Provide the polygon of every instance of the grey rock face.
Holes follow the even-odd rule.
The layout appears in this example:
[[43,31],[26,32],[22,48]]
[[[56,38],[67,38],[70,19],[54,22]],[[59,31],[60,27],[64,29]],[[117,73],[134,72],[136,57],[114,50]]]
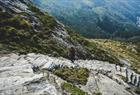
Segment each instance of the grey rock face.
[[[76,67],[78,64],[78,67],[82,67],[86,68],[90,70],[90,75],[88,79],[88,81],[86,85],[76,85],[81,89],[86,92],[90,95],[93,95],[93,93],[101,92],[102,94],[103,95],[132,95],[125,89],[131,86],[129,86],[129,85],[122,80],[119,76],[125,76],[125,68],[121,67],[122,68],[122,72],[118,71],[115,70],[115,65],[113,64],[109,64],[108,62],[104,62],[96,60],[79,60],[74,62],[76,63],[72,63],[68,60],[63,58],[57,58],[45,56],[46,55],[37,54],[31,53],[33,54],[22,55],[10,54],[1,56],[0,59],[0,95],[62,95],[63,91],[61,87],[61,85],[66,81],[49,72],[48,69],[52,66],[58,65],[63,66],[72,67]],[[32,65],[35,65],[40,67],[41,72],[37,73],[34,73],[32,69]],[[129,70],[129,74],[134,71]]]
[[[43,74],[34,74],[32,69],[31,66],[30,62],[23,58],[28,57],[26,56],[18,56],[14,54],[11,55],[6,57],[4,57],[0,58],[1,65],[0,72],[0,86],[1,84],[0,91],[0,95],[40,95],[48,93],[48,95],[61,95],[60,91],[58,89],[57,90],[55,85],[58,83],[56,83],[56,84],[48,82],[50,77],[48,77],[48,81]],[[59,79],[61,82],[61,79],[57,78],[56,80],[59,84]],[[50,75],[51,77],[55,79],[56,76],[51,76],[51,73]],[[34,59],[34,56],[29,57],[33,59]]]

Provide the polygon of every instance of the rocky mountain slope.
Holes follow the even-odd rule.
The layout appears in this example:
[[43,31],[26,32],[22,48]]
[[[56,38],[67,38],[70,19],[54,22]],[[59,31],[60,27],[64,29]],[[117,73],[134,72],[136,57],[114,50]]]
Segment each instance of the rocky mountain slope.
[[[139,64],[136,63],[136,69],[132,70],[131,66],[131,62],[127,62],[127,63],[121,60],[127,59],[127,57],[117,56],[115,50],[115,55],[113,50],[109,51],[106,44],[102,45],[102,41],[95,41],[87,39],[78,34],[55,19],[46,12],[43,12],[32,3],[32,0],[0,0],[0,95],[63,95],[115,95],[113,94],[122,95],[138,95],[140,92],[139,87],[137,87],[139,74],[137,74],[139,71]],[[72,46],[75,48],[77,53],[77,60],[72,64],[68,59],[68,49]],[[131,79],[130,77],[133,72],[137,77],[135,84],[131,84]],[[126,82],[126,77],[125,70],[128,66],[128,75],[129,79]],[[139,53],[139,49],[134,49],[135,54]],[[138,61],[138,58],[134,59],[129,61]],[[115,64],[118,64],[117,69]],[[136,78],[132,79],[135,82]],[[132,56],[131,55],[128,57],[132,58]],[[140,57],[137,54],[136,57]]]
[[112,38],[110,37],[117,38],[121,38],[123,39],[128,38],[126,39],[136,36],[140,36],[139,20],[140,14],[139,7],[140,9],[140,1],[138,0],[113,0],[68,0],[60,0],[62,1],[56,0],[33,0],[35,4],[39,6],[41,9],[46,10],[58,19],[67,25],[71,26],[74,29],[85,36],[95,38]]
[[[58,58],[50,57],[43,55],[39,54],[35,54],[31,53],[33,54],[21,55],[13,54],[1,55],[0,60],[0,90],[0,94],[3,95],[56,95],[115,95],[113,94],[120,95],[138,95],[139,93],[138,87],[136,90],[136,87],[129,83],[131,80],[130,78],[127,83],[125,80],[126,75],[125,72],[125,68],[127,67],[121,67],[122,71],[120,73],[119,67],[117,71],[114,64],[109,64],[108,62],[104,62],[96,60],[79,60],[74,62],[76,63],[72,63],[68,60],[63,58]],[[32,67],[33,65],[38,66],[39,66],[39,69],[35,72],[34,73]],[[132,72],[136,75],[140,76],[133,71],[129,69],[128,70],[128,75],[130,76]]]
[[7,49],[8,47],[8,49],[17,51],[21,53],[32,52],[37,52],[45,54],[50,54],[54,56],[65,56],[66,58],[66,48],[71,47],[69,46],[79,47],[78,51],[82,49],[81,45],[78,41],[73,39],[69,39],[69,38],[73,38],[69,34],[64,26],[53,18],[46,13],[42,12],[31,3],[28,2],[28,0],[24,0],[24,2],[21,0],[8,0],[6,1],[0,1],[1,5],[0,4],[1,11],[0,20],[1,18],[0,27],[0,37],[1,35],[0,42],[1,42],[3,47]]
[[83,37],[78,34],[77,34],[70,29],[66,27],[51,16],[47,13],[43,12],[27,0],[7,0],[5,1],[0,1],[0,29],[0,50],[3,52],[7,51],[12,52],[17,52],[21,54],[25,54],[31,52],[37,53],[48,54],[51,56],[62,56],[66,58],[68,57],[68,48],[72,46],[76,49],[77,53],[77,57],[81,59],[97,59],[105,61],[108,61],[112,63],[116,63],[114,62],[120,63],[118,59],[111,54],[97,47],[96,44],[92,43],[88,41]]

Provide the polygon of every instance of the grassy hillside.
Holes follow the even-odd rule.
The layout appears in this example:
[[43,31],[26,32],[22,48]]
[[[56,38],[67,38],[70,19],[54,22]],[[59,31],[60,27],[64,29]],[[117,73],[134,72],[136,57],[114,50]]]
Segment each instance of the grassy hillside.
[[[67,28],[68,32],[71,36],[71,37],[67,39],[71,39],[79,42],[83,48],[83,49],[87,51],[88,54],[85,59],[95,59],[103,61],[107,61],[114,64],[120,64],[121,66],[119,59],[111,53],[105,50],[103,49],[105,48],[101,48],[100,45],[99,45],[96,43],[87,39],[80,35],[74,32],[72,29],[68,28],[68,30]],[[81,53],[78,54],[83,55]]]
[[[49,50],[51,49],[50,48],[55,51],[58,51],[60,49],[59,51],[63,51],[63,46],[62,48],[57,48],[58,46],[59,45],[48,36],[50,36],[49,34],[53,28],[57,26],[56,22],[53,17],[50,16],[46,13],[41,12],[39,9],[31,5],[29,5],[29,9],[33,12],[42,24],[40,25],[39,30],[44,32],[35,32],[35,29],[32,24],[33,18],[32,18],[33,16],[25,12],[17,14],[10,14],[7,12],[0,11],[0,43],[6,48],[13,51],[18,51],[19,53],[34,52],[43,53],[45,54],[46,52],[51,53],[53,52]],[[58,52],[61,54],[63,53]],[[52,45],[53,44],[55,45]]]
[[139,70],[140,66],[140,45],[138,42],[137,44],[126,42],[118,41],[110,40],[97,39],[93,40],[90,40],[90,41],[95,43],[99,45],[104,49],[107,51],[108,51],[115,56],[126,60],[132,65],[131,68],[140,73],[140,68]]
[[[77,52],[77,57],[81,59],[95,59],[103,61],[107,61],[111,63],[119,63],[119,60],[114,56],[110,53],[98,47],[99,46],[92,42],[90,42],[80,35],[74,32],[74,31],[67,27],[63,27],[59,24],[57,22],[54,18],[47,13],[41,11],[36,7],[30,4],[28,4],[28,10],[32,11],[30,12],[32,13],[24,12],[18,13],[13,13],[5,11],[1,11],[4,10],[0,8],[0,51],[19,52],[17,53],[24,54],[33,52],[35,53],[48,54],[52,56],[61,56],[67,58],[68,53],[68,49],[70,46],[74,46]],[[54,35],[59,31],[55,31],[55,29],[61,29],[60,31],[64,31],[68,36],[64,35],[64,37],[58,36],[58,38],[64,40],[61,42],[57,41],[52,35]],[[33,25],[33,21],[39,23],[39,25]],[[63,45],[63,41],[67,43],[69,45],[67,46]],[[39,32],[36,32],[36,30],[39,30]],[[63,29],[60,28],[65,28]]]

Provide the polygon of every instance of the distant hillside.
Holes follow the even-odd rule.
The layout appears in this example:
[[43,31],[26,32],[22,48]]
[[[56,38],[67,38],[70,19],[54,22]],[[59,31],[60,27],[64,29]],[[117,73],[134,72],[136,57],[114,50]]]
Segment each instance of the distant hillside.
[[139,12],[140,6],[140,1],[138,0],[33,0],[35,4],[39,6],[41,9],[46,10],[54,16],[59,20],[65,24],[72,27],[73,29],[82,34],[85,36],[95,38],[124,38],[129,38],[140,35],[140,28],[138,27],[140,22],[139,18],[140,16],[140,10]]

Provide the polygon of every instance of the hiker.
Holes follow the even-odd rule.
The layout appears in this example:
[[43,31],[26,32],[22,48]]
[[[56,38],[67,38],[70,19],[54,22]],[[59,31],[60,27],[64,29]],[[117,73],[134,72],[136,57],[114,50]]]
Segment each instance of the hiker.
[[120,65],[120,72],[122,72],[122,69]]
[[128,68],[127,66],[125,70],[126,76],[126,83],[128,80]]
[[32,66],[33,72],[37,72],[39,69],[39,67],[33,64]]
[[139,75],[137,87],[140,87],[140,77]]
[[137,76],[135,75],[134,81],[134,85],[138,84],[137,83]]
[[72,63],[74,63],[75,59],[75,54],[76,52],[74,47],[70,47],[72,48],[69,48],[69,57]]
[[120,71],[121,68],[118,64],[117,66],[117,70]]
[[132,73],[130,77],[131,81],[132,85],[133,84],[133,80],[134,74]]
[[115,64],[115,68],[117,72],[117,64]]
[[116,71],[120,71],[120,67],[117,63],[115,66]]

